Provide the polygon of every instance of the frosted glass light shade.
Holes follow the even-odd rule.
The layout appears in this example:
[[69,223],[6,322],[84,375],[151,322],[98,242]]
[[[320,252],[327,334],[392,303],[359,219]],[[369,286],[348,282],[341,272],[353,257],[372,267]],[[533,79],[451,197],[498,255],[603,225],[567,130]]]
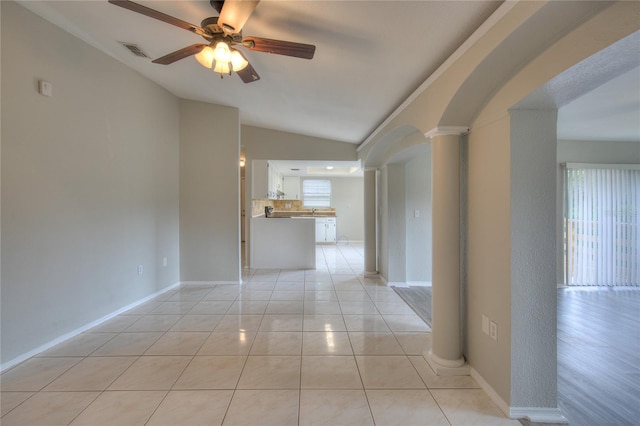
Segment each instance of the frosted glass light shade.
[[231,55],[231,62],[233,70],[237,72],[245,68],[248,64],[248,62],[244,57],[241,52],[240,52],[236,50],[232,50]]
[[197,54],[195,56],[196,60],[203,66],[207,68],[212,68],[213,64],[214,56],[214,50],[208,46],[203,49]]
[[229,66],[229,62],[226,62],[216,61],[214,71],[223,74],[230,74],[231,71]]
[[228,63],[231,59],[231,52],[227,43],[220,41],[216,45],[214,52],[214,58],[216,61],[216,63],[223,62]]

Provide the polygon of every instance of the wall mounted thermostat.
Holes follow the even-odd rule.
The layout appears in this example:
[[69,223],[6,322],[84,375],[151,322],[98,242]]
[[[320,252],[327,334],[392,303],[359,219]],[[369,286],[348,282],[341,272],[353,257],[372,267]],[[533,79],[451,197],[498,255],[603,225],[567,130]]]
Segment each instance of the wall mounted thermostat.
[[51,97],[53,88],[52,83],[43,80],[39,80],[38,84],[39,92],[41,95]]

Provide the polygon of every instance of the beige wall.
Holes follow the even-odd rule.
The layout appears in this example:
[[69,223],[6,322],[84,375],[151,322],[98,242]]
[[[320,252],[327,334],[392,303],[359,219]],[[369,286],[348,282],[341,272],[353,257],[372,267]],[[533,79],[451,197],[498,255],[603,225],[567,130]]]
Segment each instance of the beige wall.
[[240,178],[239,109],[192,101],[182,100],[180,104],[180,269],[181,281],[240,282]]
[[331,177],[332,189],[331,205],[336,209],[337,219],[337,239],[339,243],[354,242],[363,242],[364,238],[363,217],[364,219],[364,185],[363,178],[359,177]]
[[[467,358],[470,364],[481,376],[490,381],[491,385],[502,398],[508,401],[510,390],[510,257],[510,168],[509,119],[506,117],[483,127],[474,128],[469,137],[468,173],[467,298]],[[483,313],[499,324],[499,339],[496,343],[481,331]]]
[[[118,62],[12,2],[1,2],[2,108],[2,293],[1,308],[2,362],[6,363],[51,341],[179,281],[178,222],[178,156],[179,100],[165,90]],[[53,97],[38,95],[37,82],[41,78],[53,83]],[[143,265],[143,275],[137,275],[137,265]],[[165,256],[168,264],[164,268],[162,260]]]
[[[406,213],[406,280],[410,282],[431,283],[432,279],[432,255],[431,180],[431,154],[430,145],[427,145],[424,151],[406,163]],[[415,210],[419,211],[419,216],[415,217]]]
[[284,160],[337,160],[352,161],[356,160],[356,145],[348,143],[285,132],[243,125],[241,129],[241,139],[247,158],[247,164],[250,164],[250,160],[259,159]]

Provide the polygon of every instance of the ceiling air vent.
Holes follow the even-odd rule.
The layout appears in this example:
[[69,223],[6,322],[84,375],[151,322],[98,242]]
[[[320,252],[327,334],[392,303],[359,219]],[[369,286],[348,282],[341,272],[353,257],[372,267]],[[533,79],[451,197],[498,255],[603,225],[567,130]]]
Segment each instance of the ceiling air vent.
[[149,56],[144,53],[138,46],[132,43],[122,42],[119,43],[130,51],[130,52],[136,56],[144,58],[149,58]]

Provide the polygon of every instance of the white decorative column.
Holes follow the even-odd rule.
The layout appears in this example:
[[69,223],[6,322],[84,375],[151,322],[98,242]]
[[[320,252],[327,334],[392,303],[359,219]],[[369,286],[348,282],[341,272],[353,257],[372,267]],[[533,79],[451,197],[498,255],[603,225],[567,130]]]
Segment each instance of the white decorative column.
[[460,274],[460,136],[469,131],[467,127],[434,128],[424,135],[431,140],[432,166],[432,349],[424,355],[430,365],[438,375],[469,375],[469,369],[462,354],[462,336],[460,294],[461,283]]
[[377,236],[376,227],[377,229],[376,218],[377,214],[376,207],[376,169],[365,169],[364,174],[364,258],[364,262],[365,276],[372,276],[378,274],[377,267]]

